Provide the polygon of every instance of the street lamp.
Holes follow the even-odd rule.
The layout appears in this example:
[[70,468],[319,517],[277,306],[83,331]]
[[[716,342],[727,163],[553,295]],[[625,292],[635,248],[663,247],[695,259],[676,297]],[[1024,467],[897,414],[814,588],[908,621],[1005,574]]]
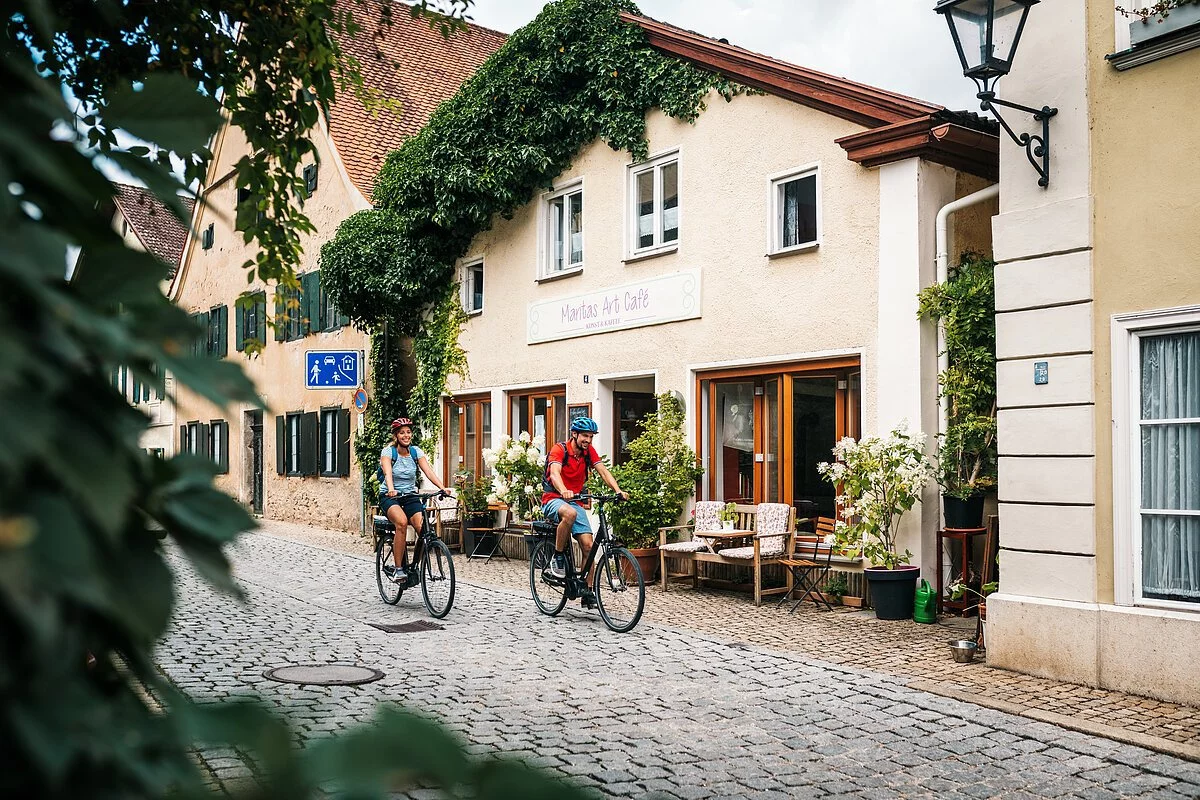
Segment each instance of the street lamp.
[[[997,99],[995,89],[996,82],[1010,71],[1030,8],[1040,0],[939,0],[934,10],[946,18],[965,76],[976,82],[982,110],[991,112],[1014,142],[1025,148],[1028,159],[1040,175],[1039,186],[1046,187],[1049,181],[1049,119],[1057,114],[1057,109],[1044,106],[1040,110]],[[1035,120],[1042,123],[1042,135],[1016,134],[1000,114],[996,106],[1002,106],[1031,114]]]

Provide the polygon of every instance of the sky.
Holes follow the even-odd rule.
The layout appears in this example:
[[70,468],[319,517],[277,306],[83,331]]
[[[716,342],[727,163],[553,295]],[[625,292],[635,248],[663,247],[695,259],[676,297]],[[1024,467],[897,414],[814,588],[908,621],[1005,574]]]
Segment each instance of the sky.
[[[933,12],[934,0],[636,0],[642,14],[714,38],[726,38],[730,43],[802,66],[960,110],[979,111],[973,82],[963,76],[945,21]],[[545,0],[476,0],[469,14],[477,24],[510,33],[534,18],[545,4]]]

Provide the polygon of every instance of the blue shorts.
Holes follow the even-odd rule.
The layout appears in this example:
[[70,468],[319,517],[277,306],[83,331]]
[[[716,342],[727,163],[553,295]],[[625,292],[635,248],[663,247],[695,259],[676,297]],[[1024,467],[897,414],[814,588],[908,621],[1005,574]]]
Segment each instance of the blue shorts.
[[399,506],[407,519],[411,521],[415,516],[424,513],[424,504],[418,496],[412,494],[390,497],[385,494],[381,494],[379,502],[380,513],[385,516],[390,508],[394,506]]
[[577,515],[570,534],[574,537],[593,533],[586,511],[576,503],[566,501],[560,498],[553,498],[542,505],[542,513],[546,519],[556,524],[560,521],[558,512],[564,506],[569,504],[576,509]]

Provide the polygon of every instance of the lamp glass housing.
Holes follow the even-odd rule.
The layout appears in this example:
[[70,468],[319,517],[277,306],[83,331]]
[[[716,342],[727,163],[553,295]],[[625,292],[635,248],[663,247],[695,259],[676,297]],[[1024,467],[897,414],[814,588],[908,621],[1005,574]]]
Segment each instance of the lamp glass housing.
[[1030,7],[1040,0],[941,0],[934,10],[946,17],[965,75],[978,83],[981,91],[990,91],[995,80],[1009,73]]

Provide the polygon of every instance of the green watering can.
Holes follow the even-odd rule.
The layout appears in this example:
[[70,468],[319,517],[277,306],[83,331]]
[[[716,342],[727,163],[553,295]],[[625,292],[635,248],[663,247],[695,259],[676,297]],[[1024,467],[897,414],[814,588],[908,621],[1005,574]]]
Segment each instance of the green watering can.
[[922,579],[920,585],[916,590],[915,597],[913,619],[919,623],[932,624],[936,622],[936,613],[937,599],[935,590],[927,580]]

